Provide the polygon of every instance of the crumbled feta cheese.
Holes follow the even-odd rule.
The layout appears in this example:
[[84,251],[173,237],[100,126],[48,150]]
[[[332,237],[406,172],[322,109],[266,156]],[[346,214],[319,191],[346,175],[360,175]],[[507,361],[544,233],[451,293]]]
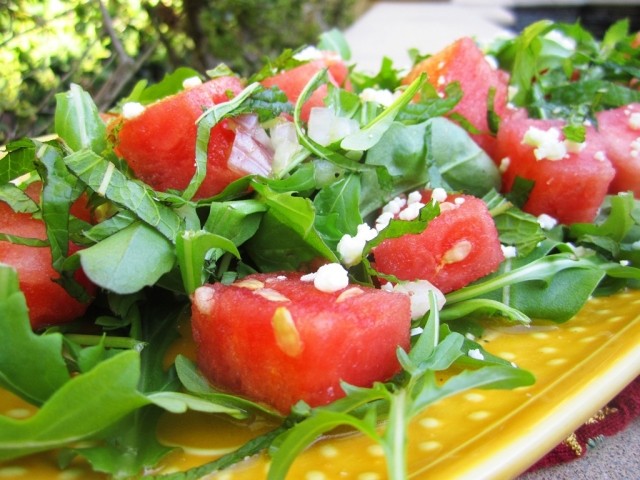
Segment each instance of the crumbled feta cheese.
[[337,246],[337,250],[344,264],[348,266],[354,265],[360,262],[362,258],[362,254],[366,244],[366,242],[371,240],[377,236],[378,230],[371,228],[366,224],[362,224],[357,227],[357,232],[355,236],[353,236],[346,234],[341,238]]
[[630,261],[628,260],[620,260],[620,262],[619,262],[621,266],[628,266],[630,265]]
[[629,115],[628,122],[628,126],[633,130],[640,130],[640,112],[634,112]]
[[304,275],[300,280],[307,281],[313,281],[315,288],[321,291],[329,293],[335,292],[348,286],[349,282],[347,269],[346,271],[343,266],[338,263],[329,263],[321,266],[315,273]]
[[433,189],[431,197],[434,201],[440,203],[445,201],[447,197],[447,193],[443,188],[439,187]]
[[398,214],[405,206],[407,202],[405,198],[401,197],[396,197],[388,202],[382,209],[382,213],[390,213],[394,215]]
[[511,160],[509,157],[505,157],[500,161],[499,168],[500,173],[505,173],[509,167],[510,165]]
[[409,221],[417,219],[419,215],[420,211],[425,205],[419,201],[415,203],[410,203],[398,214],[398,218],[401,220]]
[[322,59],[326,55],[320,50],[313,46],[309,46],[294,55],[293,58],[301,62]]
[[145,108],[143,105],[137,102],[126,102],[122,107],[122,114],[125,119],[131,119],[136,117],[140,115],[144,112]]
[[534,154],[537,160],[560,160],[566,157],[567,153],[566,143],[560,140],[560,132],[557,128],[553,127],[546,131],[535,127],[531,126],[523,136],[522,143],[535,147]]
[[362,258],[362,254],[367,241],[363,239],[345,234],[340,240],[337,246],[337,250],[343,263],[348,266],[354,265],[360,262]]
[[446,301],[443,293],[436,287],[426,280],[402,282],[395,285],[388,283],[383,285],[383,289],[390,291],[407,294],[410,298],[411,304],[411,315],[412,319],[417,319],[422,317],[430,310],[429,293],[430,291],[434,292],[436,299],[436,303],[438,310],[442,309]]
[[565,146],[567,151],[571,153],[578,153],[585,149],[586,147],[586,142],[577,142],[570,140],[565,140]]
[[480,350],[481,349],[470,349],[468,352],[468,356],[471,358],[479,360],[484,360],[484,356]]
[[359,98],[364,102],[374,102],[386,107],[390,106],[398,97],[402,92],[391,92],[390,90],[384,89],[365,88],[359,95]]
[[542,214],[537,217],[537,221],[541,228],[545,230],[549,230],[553,228],[557,225],[557,220],[549,215],[547,214]]
[[508,258],[513,258],[517,257],[517,248],[514,246],[501,245],[501,249],[505,258],[510,259]]
[[420,202],[422,201],[422,195],[420,191],[413,191],[408,195],[407,199],[407,203],[410,204]]
[[597,151],[594,155],[594,159],[602,162],[607,160],[607,157],[605,152],[603,151]]
[[195,76],[184,79],[182,83],[183,88],[187,89],[195,87],[202,84],[203,83],[200,77]]
[[509,101],[512,101],[514,99],[518,92],[519,91],[517,86],[509,86],[507,90],[507,97]]
[[463,197],[456,197],[454,200],[454,204],[458,206],[459,206],[465,203],[465,198]]
[[446,77],[443,75],[439,75],[437,79],[437,86],[441,86],[446,85]]
[[377,218],[375,223],[375,227],[377,231],[380,231],[387,227],[394,216],[392,213],[388,212],[384,212]]

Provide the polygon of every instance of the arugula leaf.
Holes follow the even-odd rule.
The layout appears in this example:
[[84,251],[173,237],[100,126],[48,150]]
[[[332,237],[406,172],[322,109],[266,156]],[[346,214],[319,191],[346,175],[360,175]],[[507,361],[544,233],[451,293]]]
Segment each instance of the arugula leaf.
[[56,94],[55,127],[55,131],[73,151],[88,149],[98,154],[106,148],[106,127],[100,116],[97,108],[90,95],[77,84],[72,84],[67,92]]
[[331,51],[339,54],[342,59],[349,60],[351,56],[350,48],[343,34],[339,30],[334,28],[321,34],[317,45],[317,48],[323,51]]
[[6,154],[2,155],[2,150],[0,150],[0,184],[5,184],[11,180],[15,179],[34,170],[35,152],[36,150],[35,141],[27,138],[13,141],[7,144],[4,148]]
[[28,312],[24,296],[20,290],[17,274],[13,268],[0,263],[0,386],[14,393],[34,405],[42,405],[54,392],[68,381],[70,376],[62,355],[62,338],[60,334],[38,335],[33,332],[29,321]]
[[348,150],[364,151],[369,149],[380,141],[382,137],[392,124],[395,118],[403,107],[407,105],[414,97],[420,89],[425,80],[426,76],[422,74],[410,84],[402,94],[388,107],[360,130],[351,134],[344,138],[340,143],[341,148]]
[[222,236],[211,233],[203,230],[197,231],[190,231],[185,232],[177,238],[176,245],[176,254],[182,277],[186,293],[190,295],[200,286],[204,284],[206,280],[205,269],[204,267],[208,252],[214,249],[219,249],[233,254],[236,258],[240,259],[240,254],[232,241]]
[[[338,261],[335,253],[324,241],[315,227],[315,210],[310,200],[295,196],[290,193],[276,193],[265,184],[254,181],[252,185],[260,195],[262,200],[269,208],[267,213],[270,218],[293,232],[309,248],[330,261]],[[277,236],[270,239],[268,243],[273,244],[273,238],[279,238],[279,242],[285,239]],[[265,225],[264,220],[258,232],[262,230]],[[287,257],[290,257],[292,252],[286,252]],[[294,271],[298,264],[293,267]],[[272,223],[272,228],[276,225]]]
[[22,189],[11,183],[6,183],[1,185],[0,186],[0,201],[7,203],[12,210],[18,213],[34,213],[39,212],[40,209],[38,204],[27,195]]
[[187,79],[194,77],[200,77],[200,75],[196,70],[186,67],[179,67],[173,71],[167,74],[158,82],[152,85],[147,86],[145,81],[141,81],[136,84],[132,92],[123,102],[138,102],[147,105],[171,95],[177,94],[184,89],[183,82]]
[[[62,385],[34,415],[24,420],[17,420],[7,417],[0,417],[0,460],[6,460],[56,448],[100,435],[116,421],[149,402],[136,388],[140,374],[139,365],[139,354],[134,351],[126,351],[110,359],[105,360],[88,372],[76,376]],[[41,382],[46,376],[34,378]]]
[[355,234],[358,227],[363,221],[359,211],[360,177],[356,174],[349,174],[338,181],[319,190],[315,197],[313,202],[316,212],[315,227],[326,243],[334,250],[342,237],[346,233]]
[[113,202],[130,210],[146,223],[156,229],[169,240],[173,242],[182,229],[182,219],[174,211],[154,199],[154,192],[148,187],[140,182],[130,180],[116,168],[115,164],[92,152],[84,150],[72,154],[66,157],[65,161],[69,169],[75,173],[82,181],[98,194],[104,196]]
[[161,276],[170,271],[175,261],[175,253],[170,243],[155,230],[140,221],[128,226],[111,236],[92,246],[77,252],[83,269],[86,274],[94,283],[114,292],[123,294],[136,292],[146,286],[155,284]]

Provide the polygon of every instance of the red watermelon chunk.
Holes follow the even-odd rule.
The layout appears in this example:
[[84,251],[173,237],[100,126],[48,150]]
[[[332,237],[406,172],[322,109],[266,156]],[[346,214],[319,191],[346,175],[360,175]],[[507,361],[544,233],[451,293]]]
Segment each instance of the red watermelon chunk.
[[[238,94],[242,89],[242,85],[237,77],[219,77],[161,100],[146,107],[141,114],[129,119],[122,118],[118,121],[111,123],[110,128],[117,134],[115,152],[126,161],[138,178],[160,191],[171,189],[183,190],[187,187],[195,172],[195,149],[197,134],[196,121],[206,109],[228,100],[230,95]],[[208,148],[207,174],[195,197],[202,198],[217,194],[233,181],[249,173],[264,174],[263,166],[256,172],[254,164],[243,170],[241,165],[230,166],[228,162],[237,134],[229,123],[224,120],[212,128]],[[243,152],[247,151],[245,134],[240,148]]]
[[640,198],[640,104],[634,104],[600,112],[596,115],[598,128],[603,137],[607,156],[611,162],[616,172],[614,177],[609,187],[609,193],[614,194],[625,191],[632,191],[636,198]]
[[194,336],[198,351],[197,358],[199,367],[213,384],[227,390],[269,404],[285,414],[300,399],[313,406],[323,405],[343,396],[340,381],[360,386],[370,386],[373,382],[387,380],[401,369],[396,356],[396,347],[409,348],[410,301],[407,295],[360,286],[349,286],[332,293],[319,291],[312,282],[303,281],[298,273],[252,274],[231,285],[216,284],[200,287],[194,294],[192,312]]
[[422,73],[427,73],[427,79],[436,89],[439,93],[443,93],[447,84],[454,82],[459,82],[463,95],[460,101],[453,110],[467,119],[480,133],[470,135],[493,159],[495,151],[495,136],[490,131],[487,119],[489,94],[491,89],[495,89],[493,100],[493,109],[500,118],[508,113],[508,74],[501,70],[494,68],[487,60],[475,41],[468,37],[463,37],[453,43],[437,53],[423,60],[414,67],[408,76],[404,79],[404,83],[409,84]]
[[[0,241],[0,262],[11,266],[16,269],[20,288],[24,294],[28,309],[30,322],[33,329],[38,329],[45,326],[69,322],[83,315],[89,305],[80,302],[68,294],[64,288],[55,282],[59,275],[52,266],[51,250],[47,247],[36,247],[14,244],[7,241]],[[45,225],[41,220],[35,219],[29,214],[15,213],[5,202],[0,202],[0,232],[16,236],[43,240],[47,239]],[[78,270],[75,275],[75,279],[84,286],[91,295],[95,294],[96,288],[87,278],[82,271]],[[90,213],[79,201],[72,208],[73,215],[89,221]],[[33,183],[26,191],[34,200],[38,200],[40,183]],[[70,255],[79,249],[76,245],[69,243]]]
[[[396,276],[400,280],[427,280],[444,293],[458,289],[484,276],[497,270],[504,257],[495,224],[484,202],[477,198],[467,195],[449,195],[441,205],[441,212],[439,216],[430,221],[425,230],[419,234],[407,234],[397,238],[384,240],[373,252],[376,268],[379,272]],[[430,202],[432,192],[425,191],[422,195],[422,203]]]
[[[339,56],[327,52],[320,58],[281,72],[265,79],[261,82],[264,87],[269,88],[273,86],[277,86],[284,92],[291,103],[295,104],[304,88],[315,74],[324,68],[328,68],[329,81],[337,86],[345,86],[348,74],[348,69],[345,63]],[[327,86],[323,85],[315,90],[302,108],[301,113],[302,120],[307,121],[312,107],[324,107],[324,99],[327,95]]]
[[[522,111],[502,120],[498,135],[498,153],[503,173],[503,191],[509,192],[516,177],[532,180],[535,184],[523,209],[534,215],[548,214],[563,224],[593,221],[604,198],[607,193],[615,172],[605,153],[605,144],[601,135],[594,128],[588,128],[585,143],[578,148],[566,143],[562,132],[563,122],[559,120],[541,119],[529,119]],[[540,137],[537,141],[532,139],[536,136]]]

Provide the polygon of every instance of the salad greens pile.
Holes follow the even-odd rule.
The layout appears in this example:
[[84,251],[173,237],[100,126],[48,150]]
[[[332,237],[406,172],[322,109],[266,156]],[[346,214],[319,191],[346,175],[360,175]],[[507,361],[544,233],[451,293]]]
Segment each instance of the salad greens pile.
[[[491,159],[470,139],[463,119],[456,123],[444,117],[465,94],[457,83],[450,83],[443,98],[421,77],[405,88],[388,107],[359,96],[366,89],[400,89],[402,73],[386,58],[375,76],[352,70],[350,92],[330,84],[324,71],[313,77],[293,108],[278,88],[265,89],[257,82],[277,69],[300,63],[288,50],[255,75],[239,95],[204,112],[199,120],[194,179],[185,191],[158,192],[135,178],[113,151],[106,128],[90,96],[77,85],[58,96],[53,139],[22,139],[9,143],[0,165],[0,198],[15,211],[41,218],[46,223],[47,241],[0,234],[0,240],[50,249],[62,285],[76,297],[87,295],[72,274],[80,266],[101,289],[83,319],[35,333],[31,330],[26,304],[13,268],[0,264],[0,386],[38,407],[37,413],[23,421],[0,416],[0,462],[55,448],[64,467],[76,456],[84,457],[94,469],[120,479],[148,474],[171,449],[157,440],[154,430],[162,413],[192,410],[250,420],[259,414],[277,420],[281,426],[213,462],[189,471],[156,478],[194,479],[265,450],[272,457],[269,479],[283,478],[296,455],[322,434],[345,424],[378,441],[386,455],[389,478],[406,479],[406,431],[409,420],[439,399],[472,388],[513,388],[535,382],[532,374],[488,353],[466,333],[479,331],[482,319],[491,316],[526,324],[538,318],[564,323],[576,314],[592,295],[606,295],[639,285],[640,271],[640,204],[628,193],[608,197],[596,222],[543,229],[536,218],[520,210],[529,188],[524,181],[509,197],[499,194],[500,174]],[[319,257],[339,263],[337,245],[344,234],[355,235],[359,224],[373,221],[380,208],[392,198],[426,186],[474,194],[487,202],[504,245],[516,247],[518,257],[506,259],[498,272],[448,295],[440,312],[431,293],[429,313],[414,322],[411,351],[397,351],[403,370],[395,379],[365,389],[344,384],[347,396],[325,407],[312,408],[300,402],[285,419],[265,406],[211,388],[191,361],[180,355],[168,369],[163,363],[168,348],[177,336],[176,324],[189,318],[189,295],[204,282],[229,282],[255,271],[298,270]],[[579,139],[582,122],[598,110],[640,100],[640,92],[628,85],[639,74],[639,54],[625,20],[614,25],[600,42],[578,25],[536,23],[514,38],[499,41],[488,50],[511,75],[515,104],[540,117],[560,116],[571,121],[569,132]],[[262,125],[271,126],[282,113],[292,114],[299,147],[268,178],[250,175],[235,182],[214,198],[193,199],[205,175],[208,134],[216,122],[250,112],[257,114]],[[327,105],[336,116],[356,120],[360,129],[326,146],[312,140],[300,118],[301,107],[317,87],[328,85]],[[438,212],[438,205],[428,205],[414,221],[393,221],[366,245],[362,262],[348,268],[352,281],[370,285],[379,276],[367,255],[383,239],[421,231]],[[125,100],[148,104],[181,90],[183,80],[199,73],[182,67],[155,85],[138,84]],[[85,194],[102,221],[93,226],[69,214],[72,203]],[[348,48],[338,32],[328,32],[317,47],[337,51],[348,61]],[[27,197],[23,186],[39,179],[44,185],[40,204]],[[444,383],[436,381],[436,374],[455,366],[461,370]],[[86,248],[69,255],[69,240]],[[484,359],[471,358],[469,350],[480,350]],[[208,75],[229,74],[222,66]]]

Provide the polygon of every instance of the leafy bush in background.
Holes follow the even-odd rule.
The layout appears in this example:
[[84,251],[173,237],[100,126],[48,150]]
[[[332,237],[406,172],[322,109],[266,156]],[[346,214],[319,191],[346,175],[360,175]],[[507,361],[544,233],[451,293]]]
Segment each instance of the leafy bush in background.
[[223,62],[239,73],[246,75],[261,66],[265,56],[277,55],[282,49],[315,42],[320,33],[333,27],[346,28],[366,6],[366,0],[73,0],[0,0],[0,109],[0,143],[26,135],[39,135],[49,131],[52,119],[55,93],[68,89],[70,83],[77,83],[92,94],[100,109],[107,110],[115,99],[125,95],[137,80],[144,79],[154,82],[179,66],[189,66],[202,72]]

